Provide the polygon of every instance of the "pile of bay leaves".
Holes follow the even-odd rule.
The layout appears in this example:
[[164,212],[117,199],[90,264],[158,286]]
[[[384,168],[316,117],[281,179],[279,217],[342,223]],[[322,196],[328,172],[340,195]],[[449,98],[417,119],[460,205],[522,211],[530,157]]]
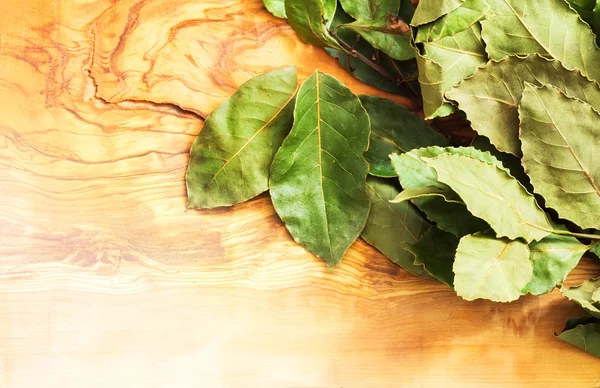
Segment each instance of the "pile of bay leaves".
[[591,316],[571,319],[559,337],[600,357],[600,279],[592,279],[578,287],[562,288],[562,283],[586,252],[600,255],[600,55],[593,28],[600,28],[600,1],[552,0],[421,0],[416,10],[409,0],[263,0],[267,9],[277,17],[285,18],[302,40],[324,48],[358,79],[389,92],[401,94],[418,102],[427,121],[452,114],[465,117],[477,135],[469,146],[456,146],[429,126],[420,116],[389,100],[375,96],[357,96],[335,78],[317,71],[299,85],[294,67],[279,69],[251,79],[211,114],[192,148],[187,176],[188,208],[208,208],[238,204],[268,190],[277,213],[297,242],[332,266],[340,263],[348,247],[360,236],[410,273],[443,281],[465,300],[482,299],[510,303],[526,293],[541,295],[559,286],[565,296],[581,305]]

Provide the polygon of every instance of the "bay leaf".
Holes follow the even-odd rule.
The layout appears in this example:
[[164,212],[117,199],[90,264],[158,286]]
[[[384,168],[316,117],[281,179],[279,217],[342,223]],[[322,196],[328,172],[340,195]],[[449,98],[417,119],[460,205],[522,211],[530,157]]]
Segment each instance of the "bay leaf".
[[[501,164],[491,154],[477,150],[471,147],[431,147],[417,149],[401,155],[389,155],[404,190],[432,187],[448,192],[453,192],[449,186],[439,181],[435,170],[427,165],[423,158],[433,158],[443,154],[451,154],[466,155],[493,163]],[[464,203],[448,202],[438,197],[413,199],[413,203],[423,211],[431,221],[435,222],[440,229],[461,236],[483,230],[489,227],[484,221],[472,215],[467,209]]]
[[435,158],[423,158],[426,164],[435,169],[439,181],[449,186],[459,195],[466,205],[467,209],[475,216],[485,220],[500,237],[506,237],[512,240],[522,238],[529,242],[540,240],[550,234],[553,229],[546,215],[536,202],[534,197],[524,189],[522,185],[503,168],[467,156],[443,154]]
[[453,270],[455,275],[454,282],[454,287],[458,295],[466,300],[485,299],[497,302],[508,302],[516,300],[520,297],[522,288],[531,280],[533,269],[529,257],[528,245],[521,240],[511,240],[504,238],[497,238],[488,233],[478,233],[473,235],[464,236],[460,241],[457,250]]
[[470,28],[479,21],[485,18],[486,14],[490,8],[485,0],[466,0],[462,5],[447,14],[432,22],[418,27],[415,42],[429,42],[454,35]]
[[263,0],[263,3],[269,12],[275,16],[279,18],[283,18],[284,19],[286,18],[285,7],[285,0]]
[[[557,87],[569,96],[578,98],[589,103],[600,111],[600,89],[598,84],[581,75],[579,71],[567,71],[558,60],[549,60],[536,55],[531,55],[525,58],[509,57],[498,62],[491,62],[483,68],[478,69],[472,77],[465,80],[459,85],[446,92],[446,97],[458,103],[459,108],[465,112],[474,130],[490,139],[498,150],[520,156],[521,154],[520,142],[518,138],[519,124],[518,105],[521,100],[525,82],[538,86],[549,84]],[[490,85],[502,85],[502,87],[490,87]]]
[[317,71],[302,84],[298,93],[294,114],[294,126],[277,153],[271,167],[270,192],[274,207],[294,239],[308,250],[324,260],[331,266],[338,264],[348,248],[360,234],[366,224],[370,205],[366,192],[366,178],[368,167],[363,155],[368,146],[370,131],[369,118],[358,97],[335,78]]
[[521,125],[520,137],[524,156],[522,162],[536,192],[544,197],[547,206],[557,211],[558,215],[584,228],[600,229],[600,164],[597,159],[600,152],[600,114],[590,105],[579,100],[568,97],[557,89],[549,85],[539,88],[526,84],[519,110]]
[[432,119],[438,117],[445,117],[457,111],[452,104],[445,102],[444,95],[444,71],[442,66],[423,56],[418,49],[415,49],[415,57],[418,69],[418,79],[422,95],[423,109],[428,119]]
[[561,293],[570,300],[578,304],[594,317],[600,319],[600,310],[592,299],[593,294],[600,286],[600,278],[596,278],[594,279],[588,280],[578,286],[567,288],[561,287]]
[[246,82],[228,99],[223,102],[206,120],[202,130],[192,146],[186,178],[188,201],[188,208],[211,208],[221,206],[228,206],[245,201],[267,190],[270,166],[275,154],[292,127],[293,115],[293,100],[297,87],[296,68],[289,67],[270,72],[256,77]]
[[600,323],[596,321],[589,323],[584,323],[580,324],[577,322],[588,322],[588,318],[576,318],[568,321],[566,328],[557,337],[564,341],[569,343],[597,357],[600,357]]
[[406,201],[423,198],[440,197],[446,202],[455,203],[464,205],[464,204],[458,195],[450,189],[442,189],[438,187],[427,186],[420,188],[411,188],[405,189],[394,198],[391,202],[394,203],[400,203]]
[[461,6],[464,0],[420,0],[413,16],[411,23],[412,26],[417,26],[435,21],[437,19],[451,12]]
[[591,300],[593,304],[598,304],[599,301],[600,303],[600,287],[593,292]]
[[331,35],[328,30],[328,27],[333,21],[337,6],[337,0],[285,0],[285,10],[288,21],[291,27],[302,40],[313,45],[321,47],[328,47],[343,50],[339,44]]
[[414,58],[415,54],[410,42],[411,36],[409,25],[394,17],[390,17],[384,20],[359,20],[339,27],[349,29],[357,33],[371,45],[376,49],[380,50],[394,59],[402,61]]
[[368,220],[361,236],[366,242],[375,247],[395,263],[413,274],[422,276],[426,275],[423,265],[414,265],[415,256],[407,249],[407,245],[416,243],[431,226],[428,222],[410,203],[394,204],[388,202],[400,192],[389,180],[369,176],[367,180],[367,194],[371,203]]
[[530,259],[533,264],[533,275],[532,279],[523,290],[523,293],[530,293],[534,295],[540,295],[550,292],[559,284],[563,282],[571,271],[578,263],[588,247],[572,237],[552,234],[538,242],[530,243]]
[[436,279],[448,285],[452,288],[454,281],[453,265],[455,253],[460,239],[453,234],[445,232],[438,228],[432,227],[415,243],[407,247],[415,256],[415,264],[424,266],[425,270]]
[[590,248],[589,252],[593,253],[595,255],[599,258],[600,258],[600,243],[598,242],[597,242]]
[[521,159],[512,154],[499,151],[490,141],[487,137],[478,135],[475,138],[471,144],[471,146],[479,150],[488,152],[501,162],[502,164],[510,173],[514,177],[523,185],[528,192],[533,193],[533,188],[531,185],[529,176],[526,173],[521,163]]
[[388,99],[374,96],[360,95],[360,100],[369,115],[371,123],[371,130],[370,145],[365,157],[370,166],[370,175],[382,177],[396,177],[396,173],[392,165],[389,155],[395,153],[403,153],[413,149],[435,145],[443,146],[448,143],[443,136],[436,132],[422,119],[415,113]]
[[490,59],[497,61],[512,55],[518,55],[522,56],[536,53],[543,56],[552,57],[560,61],[566,69],[571,70],[579,69],[583,75],[595,80],[600,80],[600,51],[595,44],[595,37],[587,24],[581,20],[578,14],[563,0],[540,0],[535,2],[519,0],[486,0],[492,9],[487,19],[482,21],[483,31],[483,36]]
[[[447,113],[438,111],[442,105],[448,102],[444,96],[445,92],[457,85],[466,78],[471,77],[479,67],[484,66],[487,62],[487,56],[481,36],[481,26],[477,23],[466,30],[445,38],[432,42],[419,43],[422,57],[416,61],[419,68],[419,78],[423,92],[423,106],[425,118],[429,119]],[[444,112],[449,110],[445,107]]]
[[401,2],[400,0],[340,0],[343,9],[356,20],[383,20],[387,18],[389,14],[397,15],[399,11]]

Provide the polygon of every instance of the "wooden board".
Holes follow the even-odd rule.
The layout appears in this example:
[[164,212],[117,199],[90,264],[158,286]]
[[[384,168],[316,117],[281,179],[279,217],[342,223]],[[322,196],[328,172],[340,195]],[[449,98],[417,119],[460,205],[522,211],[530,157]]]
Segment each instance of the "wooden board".
[[[354,244],[341,265],[331,270],[294,243],[278,219],[266,195],[227,210],[185,211],[184,174],[192,141],[202,128],[202,118],[247,79],[272,68],[295,64],[303,78],[317,68],[337,76],[358,93],[384,94],[355,81],[322,51],[301,43],[284,21],[271,17],[257,0],[61,0],[0,1],[0,335],[0,387],[289,387],[600,386],[600,361],[553,338],[566,319],[582,311],[555,293],[510,304],[463,301],[442,285],[411,276],[361,241]],[[574,283],[600,273],[593,261],[584,261],[571,277]]]

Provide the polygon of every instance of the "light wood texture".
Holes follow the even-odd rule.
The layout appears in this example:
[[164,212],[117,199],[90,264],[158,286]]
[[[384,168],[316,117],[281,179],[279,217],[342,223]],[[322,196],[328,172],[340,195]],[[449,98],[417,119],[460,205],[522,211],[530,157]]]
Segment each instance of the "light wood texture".
[[[511,305],[463,301],[442,285],[411,276],[361,241],[354,244],[341,265],[332,270],[294,244],[278,219],[266,195],[230,209],[186,212],[184,176],[189,148],[202,127],[201,119],[249,77],[279,66],[296,64],[302,77],[319,68],[339,77],[357,92],[378,92],[353,80],[324,53],[299,42],[285,22],[269,16],[257,0],[119,0],[24,0],[0,3],[0,333],[0,387],[388,387],[494,386],[585,387],[600,386],[600,361],[553,338],[566,319],[582,311],[556,293],[537,298],[527,297]],[[585,260],[571,277],[575,283],[600,273],[596,263]]]

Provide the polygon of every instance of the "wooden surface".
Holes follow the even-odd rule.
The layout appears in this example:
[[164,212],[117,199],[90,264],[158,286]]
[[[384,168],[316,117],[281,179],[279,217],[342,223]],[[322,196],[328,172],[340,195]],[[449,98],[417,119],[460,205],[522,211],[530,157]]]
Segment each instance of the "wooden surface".
[[[493,386],[585,387],[600,386],[600,361],[552,338],[568,318],[582,311],[555,293],[538,298],[526,297],[513,304],[466,303],[442,285],[410,276],[360,240],[352,247],[341,265],[331,270],[293,243],[265,195],[230,209],[185,212],[184,176],[189,149],[207,114],[249,77],[283,65],[296,64],[303,78],[317,67],[349,83],[355,92],[376,92],[353,80],[324,53],[299,42],[285,22],[269,16],[257,0],[23,0],[0,2],[0,372],[0,387],[392,387]],[[572,276],[573,283],[600,273],[596,264],[585,260]]]

